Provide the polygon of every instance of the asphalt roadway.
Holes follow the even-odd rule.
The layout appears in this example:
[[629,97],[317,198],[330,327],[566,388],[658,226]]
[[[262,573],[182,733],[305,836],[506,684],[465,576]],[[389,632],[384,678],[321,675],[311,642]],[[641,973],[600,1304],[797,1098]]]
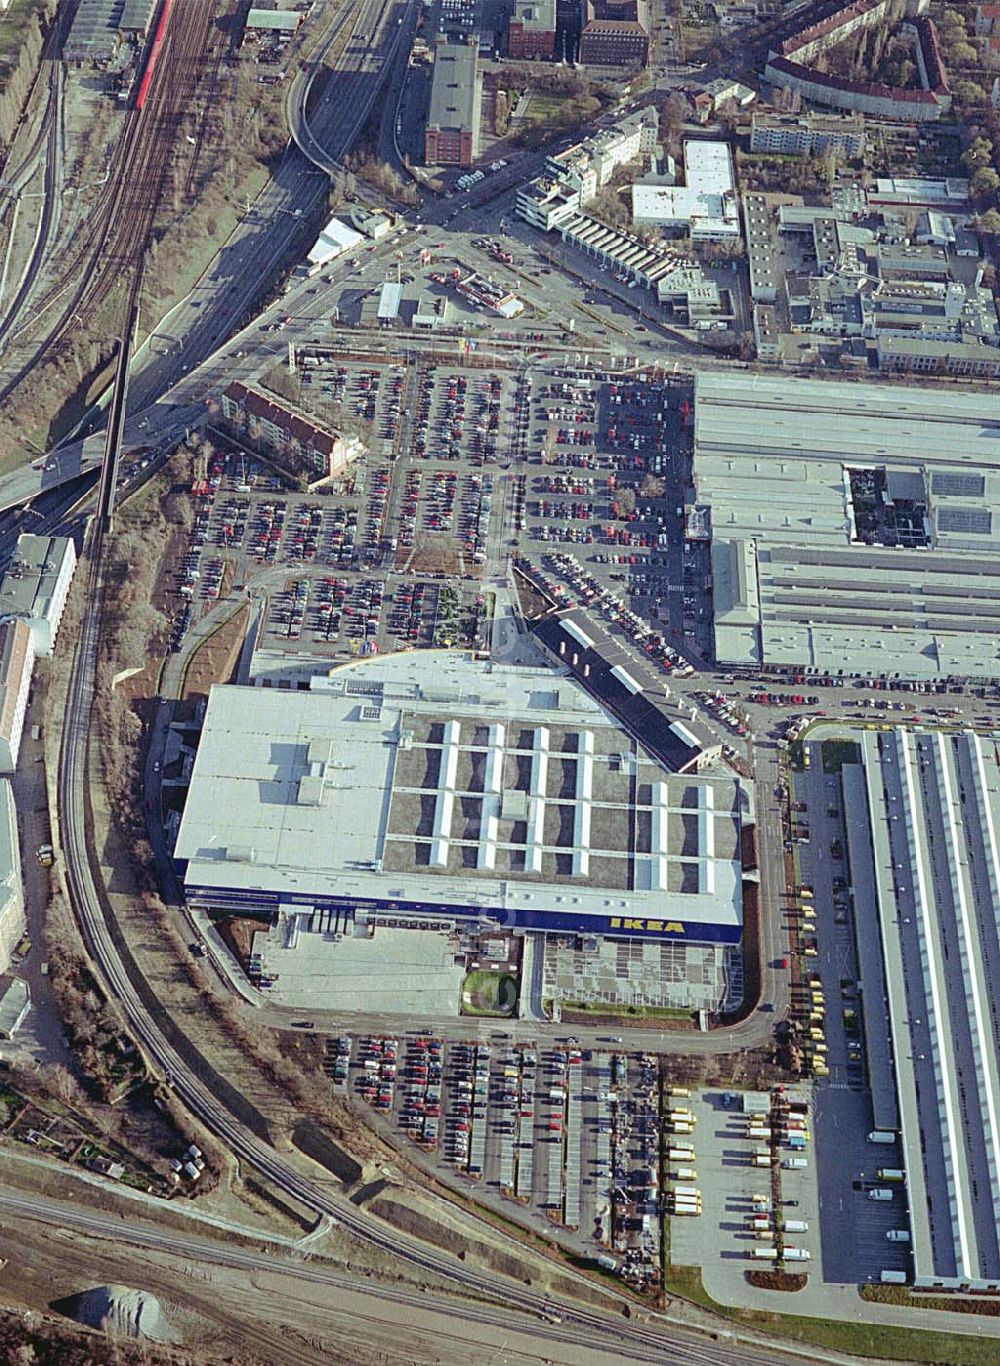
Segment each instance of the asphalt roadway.
[[[316,167],[291,140],[268,184],[190,293],[162,319],[148,339],[137,349],[131,368],[124,450],[145,444],[163,454],[183,436],[186,428],[204,421],[204,395],[218,387],[220,365],[211,363],[203,375],[208,381],[193,402],[157,402],[181,380],[200,369],[234,332],[234,323],[256,312],[280,262],[307,249],[315,235],[316,217],[329,192],[329,175]],[[379,88],[375,52],[393,8],[385,0],[370,0],[351,11],[351,34],[366,33],[365,46],[350,40],[337,74],[351,98],[323,101],[313,115],[312,133],[335,161],[352,145],[367,118]],[[75,439],[0,480],[0,510],[15,506],[101,462],[105,437],[99,432],[88,440]],[[227,361],[235,347],[226,348]]]

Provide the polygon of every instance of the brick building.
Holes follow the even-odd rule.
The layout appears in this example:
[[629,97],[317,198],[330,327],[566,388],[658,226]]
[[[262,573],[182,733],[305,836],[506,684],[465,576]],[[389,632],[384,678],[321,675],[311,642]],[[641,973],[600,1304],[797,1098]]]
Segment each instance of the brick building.
[[608,66],[646,66],[649,56],[649,18],[646,0],[586,0],[584,22],[580,40],[579,59],[583,65]]
[[471,166],[479,154],[482,92],[482,75],[479,69],[478,43],[474,38],[466,43],[450,43],[442,37],[436,44],[430,103],[424,137],[424,163],[430,166]]
[[274,455],[295,474],[304,474],[313,483],[336,477],[356,454],[357,446],[299,413],[237,381],[229,385],[222,395],[222,411],[226,422],[256,445]]
[[513,8],[508,21],[508,34],[507,53],[512,60],[552,59],[555,51],[556,25],[556,0],[514,0]]

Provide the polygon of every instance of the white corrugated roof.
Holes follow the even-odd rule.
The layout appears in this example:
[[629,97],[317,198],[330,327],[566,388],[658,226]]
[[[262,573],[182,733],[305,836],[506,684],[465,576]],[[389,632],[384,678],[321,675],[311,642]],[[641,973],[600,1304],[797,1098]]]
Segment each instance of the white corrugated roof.
[[320,264],[356,246],[364,241],[364,237],[335,216],[325,226],[308,255],[309,263]]

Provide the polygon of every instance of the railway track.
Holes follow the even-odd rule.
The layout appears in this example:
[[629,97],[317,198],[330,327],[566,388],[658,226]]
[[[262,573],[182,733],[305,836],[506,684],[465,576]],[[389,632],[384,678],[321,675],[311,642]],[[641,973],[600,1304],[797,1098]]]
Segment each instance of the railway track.
[[91,319],[119,285],[124,272],[133,272],[141,265],[160,203],[172,173],[178,128],[201,83],[204,53],[211,46],[214,11],[209,0],[190,0],[175,7],[144,109],[131,111],[114,151],[112,172],[67,263],[62,279],[76,282],[67,289],[65,282],[54,286],[41,297],[30,321],[22,324],[20,332],[54,309],[58,310],[34,350],[0,392],[2,403],[68,332],[70,325]]
[[[107,517],[92,520],[82,573],[89,573],[89,594],[73,661],[59,763],[57,805],[70,901],[96,971],[110,997],[119,1003],[137,1040],[153,1067],[171,1080],[177,1094],[192,1113],[233,1152],[281,1190],[389,1256],[403,1259],[415,1271],[441,1277],[467,1295],[487,1302],[483,1320],[502,1327],[506,1305],[560,1326],[551,1336],[585,1345],[611,1335],[622,1357],[663,1366],[767,1366],[777,1354],[722,1346],[670,1324],[647,1328],[568,1300],[559,1300],[466,1264],[386,1225],[325,1184],[308,1178],[276,1151],[260,1124],[248,1122],[249,1105],[213,1067],[151,992],[121,935],[99,871],[100,861],[90,842],[93,824],[89,807],[91,724],[97,685],[104,587],[102,579]],[[123,268],[133,270],[131,302],[136,300],[142,259],[166,173],[166,157],[176,129],[169,116],[175,107],[164,75],[204,38],[208,20],[207,5],[185,4],[143,111],[130,124],[124,162],[131,174],[116,186],[108,205],[109,227],[99,247],[100,277],[83,296],[89,308],[105,296]]]
[[[217,107],[220,91],[220,75],[228,47],[228,41],[224,36],[224,30],[217,25],[209,25],[209,45],[214,49],[208,57],[209,69],[193,83],[191,93],[192,101],[196,93],[203,104],[203,112],[197,124],[194,144],[185,176],[183,191],[186,201],[195,199],[196,180],[208,131],[210,112]],[[231,3],[221,19],[234,19],[238,6]]]

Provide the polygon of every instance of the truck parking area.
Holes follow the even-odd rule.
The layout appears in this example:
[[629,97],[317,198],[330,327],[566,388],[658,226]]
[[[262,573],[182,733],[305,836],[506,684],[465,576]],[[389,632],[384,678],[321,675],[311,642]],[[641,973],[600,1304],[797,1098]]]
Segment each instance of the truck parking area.
[[695,1188],[700,1217],[685,1217],[697,1211],[680,1209],[674,1200],[670,1234],[672,1264],[700,1266],[706,1290],[723,1303],[740,1303],[746,1272],[754,1263],[765,1265],[781,1260],[790,1271],[807,1262],[811,1275],[822,1275],[819,1233],[819,1197],[808,1115],[811,1107],[805,1094],[732,1093],[707,1090],[681,1102],[692,1114],[692,1133],[666,1135],[665,1192]]
[[[906,1248],[886,1238],[886,1234],[905,1222],[905,1194],[894,1188],[889,1200],[871,1200],[868,1192],[880,1188],[878,1169],[901,1166],[894,1148],[874,1146],[867,1137],[874,1124],[868,1072],[869,1024],[880,1029],[886,1047],[884,1017],[865,1018],[856,940],[856,889],[848,855],[845,796],[838,762],[850,753],[844,742],[835,741],[825,750],[822,741],[805,741],[810,763],[794,776],[791,834],[802,886],[809,888],[809,898],[798,897],[792,916],[802,953],[803,983],[793,1000],[793,1016],[808,1036],[805,1045],[828,1073],[830,1083],[816,1089],[815,1132],[825,1280],[847,1283],[879,1279],[883,1270],[898,1270],[907,1266]],[[816,999],[825,1003],[817,1014]]]

